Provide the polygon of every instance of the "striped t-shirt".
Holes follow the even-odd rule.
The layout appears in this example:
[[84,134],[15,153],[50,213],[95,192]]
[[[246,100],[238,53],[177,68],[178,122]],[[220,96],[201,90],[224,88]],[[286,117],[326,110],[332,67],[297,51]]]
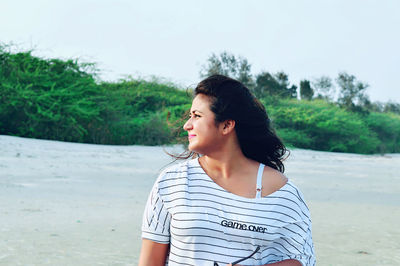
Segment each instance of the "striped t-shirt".
[[243,265],[261,265],[289,259],[296,259],[304,265],[315,265],[314,249],[311,234],[311,225],[310,214],[302,195],[300,191],[289,181],[279,190],[267,196],[259,198],[247,198],[236,195],[227,191],[218,185],[204,172],[197,159],[193,159],[170,167],[162,172],[154,185],[147,202],[143,218],[142,231],[142,237],[159,243],[170,244],[170,248],[167,265],[214,265],[214,261],[220,265],[224,265],[248,256],[260,246],[259,252],[239,264]]

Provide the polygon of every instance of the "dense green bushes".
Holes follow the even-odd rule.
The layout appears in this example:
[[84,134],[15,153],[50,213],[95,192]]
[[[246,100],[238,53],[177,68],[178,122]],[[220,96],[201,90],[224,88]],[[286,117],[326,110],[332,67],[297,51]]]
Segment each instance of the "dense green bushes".
[[368,127],[374,132],[375,132],[379,139],[380,140],[377,146],[377,150],[373,152],[388,153],[400,153],[400,116],[396,114],[390,113],[378,113],[374,112],[369,114],[366,118],[365,121]]
[[[67,141],[108,144],[133,144],[156,145],[173,142],[176,136],[171,133],[170,127],[179,115],[183,115],[183,109],[175,106],[188,106],[190,98],[186,92],[178,89],[169,84],[163,84],[155,81],[129,80],[113,83],[96,83],[95,67],[91,64],[81,64],[74,60],[42,59],[34,56],[29,52],[11,53],[0,47],[0,134]],[[173,111],[169,122],[167,118],[169,109]]]
[[266,106],[280,135],[287,143],[297,147],[319,150],[342,152],[371,153],[375,153],[380,142],[375,132],[370,129],[364,120],[359,114],[350,112],[321,100],[309,101],[287,100],[282,100],[277,104],[267,104]]
[[[168,84],[155,80],[151,81],[137,80],[122,80],[118,82],[100,82],[96,80],[95,67],[91,64],[81,64],[74,60],[44,59],[35,57],[29,52],[11,53],[0,47],[0,134],[67,141],[106,144],[132,144],[157,145],[176,142],[185,135],[182,129],[186,113],[190,107],[191,98],[188,92],[178,89],[172,84]],[[370,153],[400,152],[400,116],[396,114],[371,112],[367,113],[352,112],[322,100],[304,101],[293,99],[264,99],[263,101],[278,133],[286,144],[301,148],[341,152]]]
[[132,144],[157,145],[174,142],[176,136],[171,129],[173,123],[183,115],[184,111],[182,107],[189,108],[190,98],[186,92],[173,87],[172,85],[140,80],[124,80],[114,83],[102,83],[98,86],[101,92],[105,97],[98,103],[101,107],[100,114],[102,121],[94,121],[89,126],[88,142],[112,144]]
[[14,54],[4,51],[0,51],[0,132],[3,134],[70,141],[83,141],[87,131],[86,125],[91,121],[100,120],[99,113],[100,109],[96,102],[102,97],[93,76],[90,72],[94,66],[89,64],[84,65],[72,60],[63,61],[58,59],[44,60],[33,56],[28,52]]

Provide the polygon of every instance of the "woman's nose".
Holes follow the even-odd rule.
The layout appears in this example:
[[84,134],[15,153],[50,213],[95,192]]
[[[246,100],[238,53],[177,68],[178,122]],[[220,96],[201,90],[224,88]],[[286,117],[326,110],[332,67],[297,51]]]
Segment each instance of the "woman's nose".
[[184,130],[187,131],[191,129],[192,128],[191,119],[190,117],[186,122],[183,127]]

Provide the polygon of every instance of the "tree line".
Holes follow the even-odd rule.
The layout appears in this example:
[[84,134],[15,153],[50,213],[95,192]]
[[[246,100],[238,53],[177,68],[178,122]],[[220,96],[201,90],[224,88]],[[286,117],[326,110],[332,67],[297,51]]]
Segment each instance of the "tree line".
[[361,113],[374,112],[395,113],[400,115],[400,104],[390,101],[385,103],[379,102],[372,102],[366,92],[369,86],[367,83],[360,81],[353,75],[343,72],[339,73],[334,80],[328,76],[323,76],[310,80],[304,79],[300,81],[299,86],[290,84],[288,74],[282,71],[276,73],[272,73],[265,71],[254,75],[251,71],[251,65],[246,58],[226,52],[218,54],[213,54],[207,59],[207,63],[203,65],[199,76],[206,77],[213,74],[220,74],[232,77],[244,83],[254,94],[259,99],[274,97],[283,98],[289,98],[305,100],[311,100],[318,99],[333,103],[347,110]]
[[[187,117],[191,101],[191,89],[180,88],[173,84],[159,79],[146,80],[130,78],[112,82],[100,81],[95,64],[89,63],[81,63],[77,60],[45,59],[32,55],[32,51],[12,52],[6,47],[0,45],[0,134],[45,139],[100,144],[129,145],[137,144],[146,145],[158,145],[185,142],[187,138],[182,126]],[[325,78],[317,80],[323,85],[315,86],[315,81],[310,82],[302,81],[299,88],[303,93],[302,100],[297,99],[297,86],[290,84],[288,77],[283,71],[275,74],[264,72],[254,76],[250,75],[250,65],[245,59],[226,54],[222,56],[212,56],[202,71],[202,75],[221,73],[241,80],[253,91],[265,106],[279,135],[287,145],[302,148],[337,152],[374,153],[400,152],[400,115],[393,110],[369,108],[358,94],[343,95],[343,100],[334,102],[329,93],[330,89],[320,90],[319,87],[328,88],[329,80]],[[343,82],[354,87],[348,92],[357,91],[360,86],[357,80],[344,75]]]

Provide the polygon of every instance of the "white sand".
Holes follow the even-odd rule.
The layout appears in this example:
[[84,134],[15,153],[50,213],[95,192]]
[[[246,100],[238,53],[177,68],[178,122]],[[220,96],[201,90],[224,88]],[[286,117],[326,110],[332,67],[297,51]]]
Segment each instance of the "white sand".
[[[0,265],[137,265],[140,244],[140,227],[143,208],[152,184],[161,168],[167,165],[170,160],[161,147],[90,145],[20,138],[0,135]],[[400,265],[400,231],[398,224],[400,217],[400,155],[378,156],[367,156],[299,150],[294,150],[286,165],[288,177],[302,189],[311,210],[313,222],[313,236],[319,265]]]

